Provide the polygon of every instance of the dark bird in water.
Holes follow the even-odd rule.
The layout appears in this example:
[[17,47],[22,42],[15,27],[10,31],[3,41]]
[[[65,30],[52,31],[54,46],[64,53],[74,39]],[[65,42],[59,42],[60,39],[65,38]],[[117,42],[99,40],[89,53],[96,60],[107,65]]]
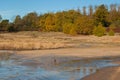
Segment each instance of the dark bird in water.
[[54,64],[58,63],[57,62],[55,58],[54,59]]

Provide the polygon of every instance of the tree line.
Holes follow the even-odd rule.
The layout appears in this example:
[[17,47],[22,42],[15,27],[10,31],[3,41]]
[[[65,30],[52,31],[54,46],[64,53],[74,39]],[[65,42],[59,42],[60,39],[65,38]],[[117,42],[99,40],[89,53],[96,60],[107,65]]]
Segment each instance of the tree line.
[[[52,31],[57,32],[63,32],[67,34],[75,35],[80,34],[87,35],[92,34],[96,34],[101,30],[103,31],[103,35],[105,32],[107,28],[108,30],[112,32],[118,29],[120,29],[120,6],[116,6],[115,4],[111,4],[109,8],[105,5],[103,4],[95,7],[91,6],[90,5],[87,11],[85,6],[81,11],[79,8],[76,10],[73,9],[65,11],[59,11],[55,13],[51,12],[39,15],[35,12],[28,13],[28,14],[22,17],[19,15],[16,16],[13,22],[9,22],[9,20],[5,19],[3,21],[1,15],[0,17],[0,31],[5,32],[10,32],[27,31],[43,31],[48,32]],[[99,27],[100,26],[102,27]]]

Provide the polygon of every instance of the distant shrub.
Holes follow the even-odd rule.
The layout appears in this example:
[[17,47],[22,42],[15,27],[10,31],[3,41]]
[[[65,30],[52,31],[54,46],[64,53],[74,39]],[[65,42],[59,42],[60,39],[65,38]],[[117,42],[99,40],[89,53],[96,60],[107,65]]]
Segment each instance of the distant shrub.
[[77,35],[77,31],[76,31],[75,27],[72,27],[69,33],[69,34],[74,36]]
[[113,30],[116,28],[115,25],[116,24],[112,24],[109,26],[109,30],[108,35],[110,36],[114,36],[115,34]]
[[13,26],[9,26],[11,27],[8,27],[8,31],[11,32],[16,32],[17,31]]
[[63,31],[65,34],[69,34],[71,28],[71,24],[67,24],[67,23],[63,25]]
[[115,34],[113,30],[111,28],[108,34],[110,35],[108,36],[114,36]]
[[108,27],[113,30],[114,29],[116,28],[115,24],[112,24]]
[[38,36],[36,33],[32,33],[31,35],[33,38],[37,38]]
[[99,24],[98,26],[93,29],[93,33],[94,35],[99,37],[104,36],[106,31],[104,27],[103,28],[102,24]]
[[73,35],[77,35],[77,29],[75,25],[75,24],[70,23],[66,23],[63,27],[63,32],[67,34]]

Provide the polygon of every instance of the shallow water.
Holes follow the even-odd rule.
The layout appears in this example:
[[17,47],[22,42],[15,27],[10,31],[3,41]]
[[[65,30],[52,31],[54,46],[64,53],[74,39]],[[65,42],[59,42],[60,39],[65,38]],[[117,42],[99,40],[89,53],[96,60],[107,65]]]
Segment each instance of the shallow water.
[[112,59],[113,58],[109,59],[108,58],[96,59],[84,59],[70,60],[57,64],[46,65],[48,66],[46,67],[50,67],[49,69],[44,67],[40,65],[39,66],[39,62],[42,60],[38,60],[36,63],[35,60],[19,60],[20,63],[25,63],[23,62],[30,63],[34,63],[33,65],[15,64],[19,62],[18,61],[14,59],[10,58],[8,59],[7,57],[7,60],[3,59],[3,61],[1,58],[0,63],[0,80],[79,80],[84,77],[93,73],[94,73],[101,68],[106,67],[113,66],[117,66],[117,64],[113,64],[112,61],[115,60],[116,60],[116,58]]

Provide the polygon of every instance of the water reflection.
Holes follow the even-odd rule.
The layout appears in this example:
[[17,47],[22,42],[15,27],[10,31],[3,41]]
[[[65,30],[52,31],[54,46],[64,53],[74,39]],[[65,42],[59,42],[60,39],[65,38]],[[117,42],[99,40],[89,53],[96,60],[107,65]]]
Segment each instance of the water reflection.
[[[101,68],[110,66],[114,66],[117,64],[112,64],[111,61],[113,60],[101,59],[94,59],[80,60],[82,59],[78,60],[70,60],[66,62],[59,63],[58,64],[59,60],[56,61],[56,60],[52,60],[52,62],[55,61],[46,67],[52,66],[49,68],[51,69],[47,69],[43,66],[42,68],[41,66],[41,62],[38,61],[40,60],[23,60],[19,62],[23,64],[22,65],[16,64],[13,63],[16,62],[17,64],[16,60],[11,60],[10,58],[10,54],[4,53],[5,54],[0,54],[1,57],[0,58],[1,67],[0,68],[0,80],[79,80],[84,77],[86,76],[94,73]],[[32,63],[32,65],[35,65],[31,67],[30,67]],[[53,64],[57,62],[57,66],[56,64]],[[43,60],[46,59],[45,57]],[[49,62],[51,62],[50,59]],[[34,67],[36,68],[31,68]],[[38,67],[35,67],[36,66]]]
[[[70,75],[70,77],[74,77],[74,80],[79,80],[86,76],[87,76],[94,73],[100,69],[101,68],[111,66],[115,66],[117,65],[110,62],[113,60],[109,60],[99,59],[101,60],[97,59],[99,60],[95,59],[93,60],[89,59],[91,60],[77,60],[69,62],[67,62],[63,64],[59,65],[62,66],[61,69],[62,70],[63,70],[65,74],[66,72],[69,73],[65,75]],[[68,78],[67,80],[69,80]]]
[[72,69],[69,68],[68,70],[64,71],[64,73],[68,73],[67,76],[69,74],[71,78],[72,76],[72,80],[74,76],[74,80],[78,80],[77,79],[79,80],[84,77],[86,76],[94,73],[98,70],[97,67],[80,67],[78,68],[70,68]]
[[9,60],[11,55],[13,54],[11,53],[9,53],[5,51],[4,52],[0,52],[0,67],[1,67],[6,64],[9,64]]

